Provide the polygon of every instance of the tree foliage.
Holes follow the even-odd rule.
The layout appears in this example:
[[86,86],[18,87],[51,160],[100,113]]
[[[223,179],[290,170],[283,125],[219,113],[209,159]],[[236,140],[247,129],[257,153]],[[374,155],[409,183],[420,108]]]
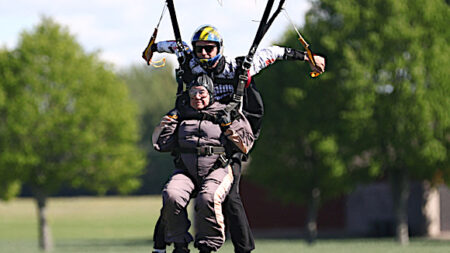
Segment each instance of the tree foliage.
[[[307,203],[314,188],[321,189],[321,196],[324,200],[335,197],[348,190],[350,186],[347,176],[347,172],[338,141],[341,126],[335,122],[339,119],[341,102],[346,99],[339,93],[328,72],[319,78],[313,79],[308,76],[310,70],[308,65],[303,62],[279,62],[255,78],[264,100],[266,110],[263,122],[262,133],[251,156],[250,174],[252,178],[267,185],[277,198],[281,198],[288,202]],[[301,45],[293,31],[288,31],[279,44],[301,50]],[[313,47],[317,52],[322,52],[321,47]],[[309,33],[305,32],[305,37],[309,39]],[[332,58],[326,52],[328,59]]]
[[146,151],[147,161],[145,172],[142,176],[143,185],[138,192],[144,194],[159,194],[163,186],[172,172],[174,166],[172,157],[165,153],[160,153],[154,150],[151,142],[151,138],[154,128],[160,121],[164,114],[174,107],[176,96],[176,82],[174,77],[173,66],[168,64],[163,68],[155,68],[143,65],[139,66],[138,65],[132,66],[121,71],[120,75],[129,88],[131,98],[138,104],[139,112],[139,119],[141,132],[140,135],[140,146]]
[[17,48],[11,51],[1,50],[0,57],[0,194],[4,200],[15,196],[23,183],[29,185],[38,205],[41,226],[45,226],[45,209],[46,198],[64,186],[88,189],[104,195],[109,189],[125,194],[139,187],[138,177],[142,171],[144,160],[142,153],[137,147],[138,135],[136,108],[129,98],[127,88],[105,64],[99,60],[96,54],[86,53],[67,29],[55,23],[49,18],[44,18],[31,32],[22,32]]
[[323,42],[329,48],[342,49],[342,60],[346,63],[345,67],[339,67],[339,78],[344,91],[353,94],[345,111],[342,112],[343,120],[358,130],[355,135],[354,148],[368,152],[371,164],[379,164],[379,174],[388,176],[390,180],[397,224],[397,239],[403,243],[408,243],[407,214],[407,205],[410,180],[427,180],[433,183],[449,182],[449,114],[448,109],[450,105],[448,75],[449,33],[444,27],[449,20],[449,6],[443,0],[427,1],[360,1],[329,2],[320,0],[311,14],[317,17],[314,27],[324,32]]
[[138,134],[135,115],[136,108],[128,98],[126,86],[93,54],[87,54],[67,31],[49,19],[43,19],[41,24],[33,31],[23,33],[17,49],[11,52],[6,52],[2,62],[2,83],[6,96],[2,109],[2,128],[8,134],[2,135],[2,173],[22,182],[44,189],[47,193],[52,193],[65,183],[78,187],[86,187],[104,194],[108,189],[116,188],[121,192],[127,192],[139,185],[135,178],[140,173],[142,158],[135,145]]
[[358,129],[357,140],[366,139],[366,146],[357,145],[357,148],[371,149],[376,162],[383,164],[383,168],[407,167],[412,178],[432,180],[439,169],[443,173],[448,167],[447,153],[449,122],[449,90],[447,65],[449,53],[449,33],[443,26],[448,22],[449,6],[443,1],[389,1],[344,1],[339,4],[328,1],[320,1],[311,15],[325,17],[318,18],[315,28],[324,29],[329,32],[336,32],[323,36],[322,41],[327,42],[328,47],[342,50],[341,60],[347,64],[339,67],[341,84],[344,89],[354,95],[343,114],[343,118]]
[[[306,24],[301,30],[306,39],[310,41],[313,49],[327,55],[327,71],[316,80],[300,75],[307,72],[307,66],[282,62],[262,76],[258,81],[263,94],[267,110],[261,137],[256,146],[251,172],[252,177],[271,187],[272,191],[287,200],[305,202],[313,184],[321,190],[321,197],[328,197],[347,191],[352,184],[375,177],[391,176],[394,186],[402,185],[402,178],[450,183],[449,153],[450,91],[448,64],[449,54],[449,31],[445,28],[450,16],[448,4],[443,0],[423,1],[393,0],[348,0],[344,1],[320,0],[313,1],[313,7],[307,15]],[[298,48],[298,42],[293,32],[288,32],[281,44]]]

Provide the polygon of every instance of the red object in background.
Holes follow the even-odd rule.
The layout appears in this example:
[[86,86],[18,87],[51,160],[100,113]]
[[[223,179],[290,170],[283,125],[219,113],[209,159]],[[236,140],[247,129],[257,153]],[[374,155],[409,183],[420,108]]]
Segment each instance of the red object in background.
[[[243,178],[240,186],[240,192],[250,224],[253,229],[269,229],[273,228],[280,229],[286,228],[288,229],[305,227],[307,213],[307,209],[306,205],[292,204],[286,205],[270,196],[267,190]],[[324,203],[320,208],[317,220],[319,230],[336,229],[345,228],[345,197],[340,198]]]

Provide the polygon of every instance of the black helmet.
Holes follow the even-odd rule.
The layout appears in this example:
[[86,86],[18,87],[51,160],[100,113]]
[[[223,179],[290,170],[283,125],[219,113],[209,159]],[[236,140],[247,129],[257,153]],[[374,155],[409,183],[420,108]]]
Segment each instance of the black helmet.
[[214,101],[214,83],[212,79],[205,73],[198,75],[197,78],[190,82],[189,86],[188,87],[189,91],[192,87],[198,86],[202,86],[206,88],[210,96],[210,103],[211,105]]

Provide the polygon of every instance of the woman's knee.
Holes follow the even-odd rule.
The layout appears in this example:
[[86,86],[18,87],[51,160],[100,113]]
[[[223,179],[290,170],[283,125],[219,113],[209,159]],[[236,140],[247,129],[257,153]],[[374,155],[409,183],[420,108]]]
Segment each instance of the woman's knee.
[[196,198],[196,209],[209,208],[214,206],[215,199],[214,201],[214,193],[210,192],[202,192],[198,194]]
[[186,207],[189,200],[189,194],[184,193],[184,192],[179,189],[173,188],[165,188],[163,191],[163,200],[164,206],[169,207],[172,209],[178,210],[178,211],[185,208]]

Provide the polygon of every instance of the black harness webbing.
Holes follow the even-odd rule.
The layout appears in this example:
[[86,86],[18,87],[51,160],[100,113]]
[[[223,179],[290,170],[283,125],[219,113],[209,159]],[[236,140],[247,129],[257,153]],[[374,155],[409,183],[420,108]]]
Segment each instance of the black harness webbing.
[[[175,37],[176,45],[177,43],[177,48],[179,52],[184,52],[185,50],[183,46],[183,42],[182,41],[180,32],[178,24],[175,10],[173,2],[173,0],[166,0],[170,15],[173,29]],[[180,58],[177,59],[180,61]]]
[[203,147],[189,148],[184,148],[180,147],[176,150],[180,153],[191,153],[196,154],[200,156],[209,156],[214,154],[218,154],[219,156],[217,160],[213,166],[210,171],[211,172],[218,168],[222,167],[226,167],[230,163],[231,159],[226,158],[226,148],[222,146],[201,146]]
[[225,147],[221,146],[201,146],[203,147],[189,148],[183,148],[181,147],[177,149],[182,153],[193,153],[199,155],[205,156],[209,156],[214,154],[218,154],[225,155],[226,150]]
[[240,69],[237,70],[238,80],[233,98],[231,102],[226,106],[225,111],[229,113],[237,109],[241,111],[242,107],[242,103],[244,94],[244,90],[248,82],[248,72],[251,66],[253,59],[255,53],[259,44],[278,14],[282,9],[285,0],[280,0],[277,10],[275,11],[270,19],[269,18],[270,13],[274,3],[274,0],[268,0],[265,10],[256,34],[252,45],[247,55],[244,59],[242,63]]
[[185,73],[185,69],[184,65],[189,63],[190,58],[191,59],[192,55],[188,52],[183,44],[177,20],[175,9],[173,2],[173,0],[166,0],[167,5],[170,15],[176,43],[178,52],[177,59],[179,63],[180,67],[176,70],[176,77],[178,85],[177,90],[177,96],[181,95],[183,91],[183,79],[182,77]]

